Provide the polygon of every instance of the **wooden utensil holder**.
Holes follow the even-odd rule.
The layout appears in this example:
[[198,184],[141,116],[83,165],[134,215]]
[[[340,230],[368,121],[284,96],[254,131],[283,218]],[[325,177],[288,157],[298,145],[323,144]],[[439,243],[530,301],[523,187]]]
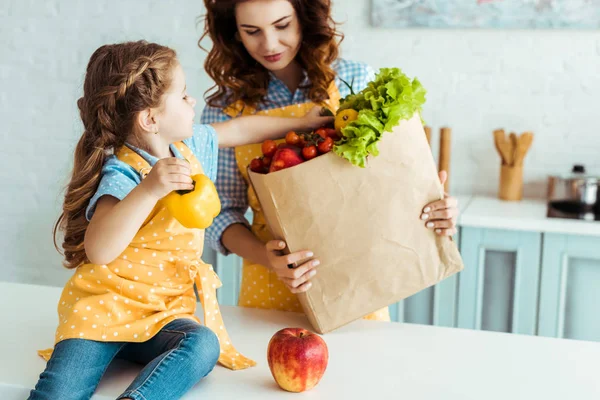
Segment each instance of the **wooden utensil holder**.
[[502,165],[501,168],[500,175],[499,198],[503,200],[512,201],[517,201],[522,200],[523,194],[523,165],[517,165],[511,166],[509,165]]

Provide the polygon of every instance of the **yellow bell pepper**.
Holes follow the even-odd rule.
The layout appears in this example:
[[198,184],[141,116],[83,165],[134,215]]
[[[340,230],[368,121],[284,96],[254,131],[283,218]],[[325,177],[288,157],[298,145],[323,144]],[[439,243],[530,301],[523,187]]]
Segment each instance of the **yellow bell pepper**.
[[213,220],[221,211],[221,204],[214,184],[205,174],[198,174],[191,177],[194,182],[194,189],[190,191],[173,191],[164,198],[165,205],[169,211],[184,227],[189,228],[206,229],[212,224]]
[[346,127],[350,123],[358,118],[358,111],[351,109],[346,109],[341,111],[336,115],[334,123],[335,129],[339,136],[342,137],[342,129]]

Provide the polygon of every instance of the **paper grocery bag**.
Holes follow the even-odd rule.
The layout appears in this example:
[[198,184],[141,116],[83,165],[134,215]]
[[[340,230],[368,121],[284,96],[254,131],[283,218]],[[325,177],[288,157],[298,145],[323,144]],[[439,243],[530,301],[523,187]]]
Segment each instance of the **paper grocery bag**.
[[291,252],[310,249],[321,261],[311,289],[298,296],[303,308],[315,330],[323,334],[414,294],[463,269],[463,264],[455,242],[450,237],[440,236],[425,228],[420,216],[425,204],[443,197],[443,190],[419,115],[415,114],[412,119],[403,121],[391,132],[384,133],[378,145],[380,155],[369,158],[366,168],[357,167],[332,152],[296,166],[266,175],[249,172],[250,179],[258,197],[269,227],[275,238],[285,240]]

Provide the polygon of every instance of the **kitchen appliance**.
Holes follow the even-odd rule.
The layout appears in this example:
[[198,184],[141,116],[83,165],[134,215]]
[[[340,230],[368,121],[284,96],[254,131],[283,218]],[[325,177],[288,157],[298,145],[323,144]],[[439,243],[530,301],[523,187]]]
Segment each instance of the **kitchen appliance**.
[[596,175],[587,173],[584,165],[574,165],[570,174],[564,175],[550,176],[548,182],[548,192],[547,196],[548,206],[547,216],[554,218],[563,218],[580,219],[592,221],[600,221],[600,174]]

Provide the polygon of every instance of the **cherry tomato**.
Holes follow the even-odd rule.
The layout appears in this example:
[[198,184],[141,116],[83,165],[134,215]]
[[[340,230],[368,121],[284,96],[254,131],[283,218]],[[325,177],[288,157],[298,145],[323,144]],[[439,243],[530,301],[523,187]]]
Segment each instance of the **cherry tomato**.
[[269,168],[271,163],[272,159],[271,157],[266,157],[266,156],[262,158],[262,165],[267,168]]
[[306,144],[306,140],[304,135],[301,135],[299,138],[298,146],[302,148],[304,148]]
[[333,138],[334,136],[338,136],[336,130],[331,128],[326,128],[326,135]]
[[271,140],[265,140],[262,144],[261,148],[264,155],[268,157],[273,157],[273,156],[277,149],[277,145],[275,141]]
[[252,160],[250,164],[250,169],[254,172],[258,173],[262,173],[264,167],[262,162],[260,158],[256,158]]
[[327,130],[324,128],[319,128],[314,132],[315,134],[321,136],[324,140],[327,136]]
[[318,144],[318,149],[321,154],[323,154],[331,151],[334,143],[333,139],[330,137],[328,137]]
[[300,138],[298,134],[292,131],[286,134],[285,139],[286,143],[290,145],[298,145],[300,141]]
[[316,146],[312,145],[305,147],[302,150],[302,154],[305,160],[309,160],[315,158],[317,154],[317,150]]

